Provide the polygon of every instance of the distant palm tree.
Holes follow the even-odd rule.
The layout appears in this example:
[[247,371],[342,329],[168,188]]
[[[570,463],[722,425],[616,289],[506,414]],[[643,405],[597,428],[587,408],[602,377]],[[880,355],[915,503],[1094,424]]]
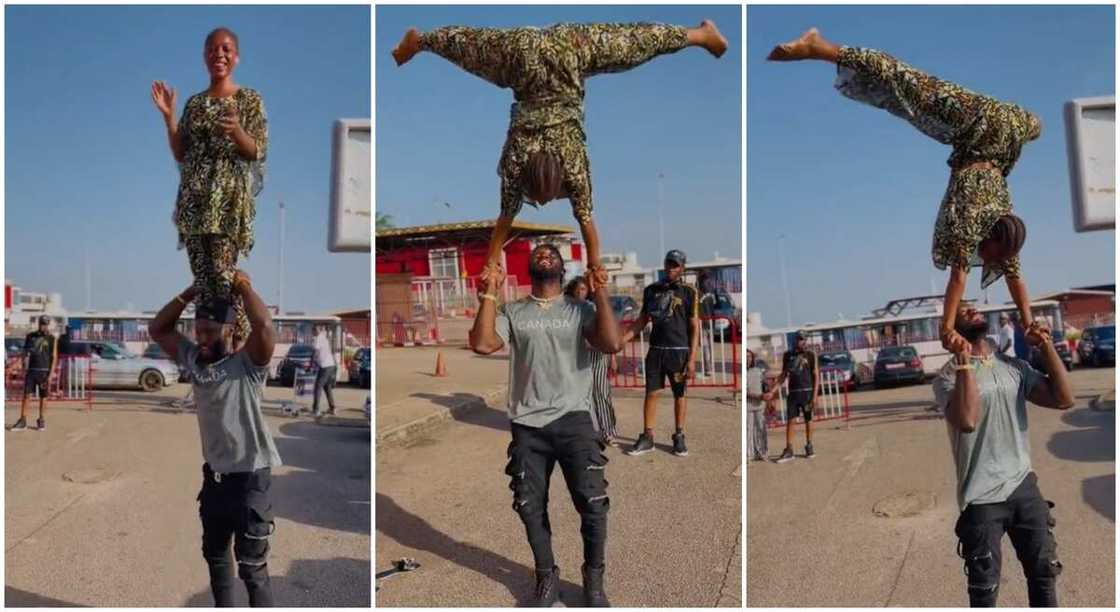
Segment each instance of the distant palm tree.
[[383,213],[377,213],[375,219],[375,227],[376,231],[395,228],[392,218],[392,215]]

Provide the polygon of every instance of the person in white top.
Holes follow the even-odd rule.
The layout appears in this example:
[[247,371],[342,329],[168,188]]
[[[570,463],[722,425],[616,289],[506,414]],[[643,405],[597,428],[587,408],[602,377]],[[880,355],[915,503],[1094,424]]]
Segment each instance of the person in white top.
[[325,393],[328,404],[327,414],[335,415],[335,406],[333,391],[337,376],[337,366],[325,326],[319,325],[315,329],[316,333],[314,344],[313,362],[317,365],[318,369],[314,390],[314,396],[312,413],[316,417],[321,416],[319,406],[320,390]]
[[999,319],[1000,324],[999,343],[999,351],[1005,355],[1011,357],[1015,357],[1014,345],[1015,335],[1015,331],[1010,321],[1010,316],[1006,313],[1001,313]]

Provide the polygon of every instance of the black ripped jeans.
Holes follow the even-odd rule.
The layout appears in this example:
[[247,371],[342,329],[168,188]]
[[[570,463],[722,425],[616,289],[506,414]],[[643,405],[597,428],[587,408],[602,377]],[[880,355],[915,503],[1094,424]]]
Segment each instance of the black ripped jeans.
[[1044,499],[1038,487],[1036,474],[1031,472],[1005,502],[989,504],[970,504],[960,515],[955,530],[959,539],[958,554],[964,559],[971,607],[994,607],[997,601],[1001,570],[1001,541],[1005,532],[1009,535],[1027,580],[1030,607],[1057,607],[1056,579],[1063,567],[1056,555],[1056,541],[1052,530],[1055,522],[1050,513],[1053,503]]
[[519,515],[524,524],[537,569],[550,570],[555,564],[551,542],[551,529],[548,513],[548,497],[550,478],[556,463],[560,465],[573,502],[581,518],[581,533],[583,538],[585,563],[591,567],[602,567],[604,563],[609,502],[606,492],[605,466],[608,460],[603,453],[604,447],[594,429],[589,411],[580,411],[567,414],[541,428],[527,427],[511,422],[512,438],[507,453],[509,461],[505,471],[511,478],[510,486],[514,496],[513,508]]
[[238,576],[245,582],[251,607],[271,607],[273,603],[267,560],[270,547],[269,539],[275,529],[268,491],[270,486],[270,469],[216,475],[207,463],[203,467],[204,483],[198,496],[203,533],[202,551],[209,568],[212,591],[216,607],[234,607],[233,592],[234,585],[230,547],[231,539],[238,567]]

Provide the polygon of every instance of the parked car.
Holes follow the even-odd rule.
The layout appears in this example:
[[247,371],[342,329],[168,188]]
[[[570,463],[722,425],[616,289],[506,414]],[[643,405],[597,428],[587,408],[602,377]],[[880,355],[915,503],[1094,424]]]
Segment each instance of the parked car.
[[614,315],[617,321],[622,321],[635,319],[639,316],[640,310],[638,303],[632,297],[624,295],[612,295],[609,299]]
[[370,383],[371,347],[364,347],[357,350],[348,363],[347,367],[349,380],[352,384],[356,384],[361,388],[370,388]]
[[[170,361],[174,363],[158,343],[153,342],[146,347],[141,356],[145,358]],[[178,382],[190,382],[190,378],[189,371],[179,367],[179,373]]]
[[139,387],[146,391],[157,391],[179,379],[180,374],[177,366],[169,360],[148,358],[135,355],[122,345],[113,342],[76,340],[71,342],[67,354],[74,356],[87,356],[93,360],[93,388]]
[[278,368],[278,377],[281,385],[289,387],[294,385],[296,367],[305,369],[311,366],[312,357],[314,353],[314,346],[310,344],[292,344],[285,357],[281,362]]
[[874,383],[876,387],[903,382],[921,383],[924,379],[924,372],[922,362],[915,348],[911,346],[884,347],[879,353],[876,359],[874,373]]
[[5,340],[5,353],[6,357],[14,357],[22,355],[25,338],[15,337],[7,337]]
[[721,291],[713,292],[714,300],[710,307],[709,316],[718,317],[724,317],[715,320],[712,324],[713,333],[715,341],[722,341],[730,338],[727,335],[731,326],[731,321],[737,320],[738,316],[737,310],[728,293]]
[[[1064,366],[1067,371],[1072,370],[1073,359],[1072,354],[1062,332],[1055,329],[1052,333],[1054,347]],[[1034,369],[1045,372],[1041,356],[1041,351],[1036,348],[1032,347],[1029,362]]]
[[839,376],[840,380],[844,387],[850,389],[858,386],[859,382],[856,364],[850,352],[845,350],[843,351],[831,351],[821,353],[818,358],[818,363],[821,373],[832,372]]
[[1087,328],[1083,330],[1081,340],[1078,346],[1078,355],[1081,364],[1096,367],[1104,365],[1115,365],[1115,325],[1104,326]]

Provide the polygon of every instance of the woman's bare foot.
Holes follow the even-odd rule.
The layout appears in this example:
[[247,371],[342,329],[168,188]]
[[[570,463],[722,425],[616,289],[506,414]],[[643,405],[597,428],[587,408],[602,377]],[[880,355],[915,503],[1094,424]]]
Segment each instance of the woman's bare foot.
[[420,50],[420,34],[416,28],[410,28],[404,35],[398,45],[393,49],[392,54],[398,66],[402,65],[414,57]]
[[817,28],[811,27],[798,38],[774,47],[766,59],[773,61],[796,61],[810,59],[820,59],[835,62],[839,48],[825,40],[821,36]]
[[710,20],[703,20],[701,24],[696,28],[689,30],[689,42],[704,48],[715,57],[718,58],[724,54],[728,45],[726,38],[722,36],[715,24]]

